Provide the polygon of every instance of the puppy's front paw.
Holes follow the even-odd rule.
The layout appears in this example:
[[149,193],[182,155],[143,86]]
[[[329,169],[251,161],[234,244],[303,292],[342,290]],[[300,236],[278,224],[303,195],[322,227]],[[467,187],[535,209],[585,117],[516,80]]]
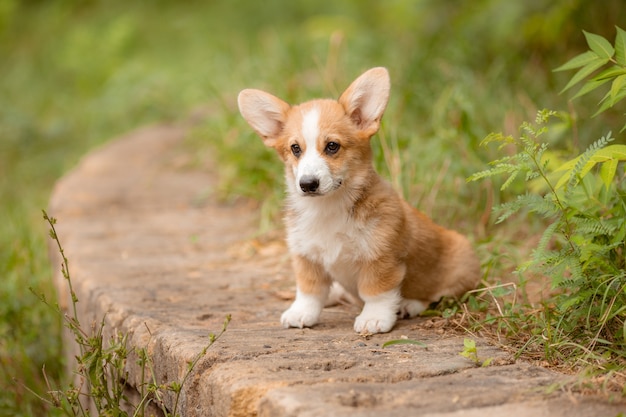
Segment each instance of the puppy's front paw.
[[281,324],[286,328],[293,327],[302,328],[306,327],[310,327],[317,323],[319,318],[319,312],[312,311],[302,308],[294,303],[291,307],[282,314],[281,319]]
[[369,315],[364,312],[355,319],[354,330],[358,333],[367,333],[372,334],[389,332],[393,327],[397,319],[396,314]]
[[323,307],[325,297],[323,297],[307,294],[298,291],[295,300],[289,309],[284,312],[281,317],[281,323],[285,328],[294,327],[302,328],[305,327],[310,327],[317,323]]

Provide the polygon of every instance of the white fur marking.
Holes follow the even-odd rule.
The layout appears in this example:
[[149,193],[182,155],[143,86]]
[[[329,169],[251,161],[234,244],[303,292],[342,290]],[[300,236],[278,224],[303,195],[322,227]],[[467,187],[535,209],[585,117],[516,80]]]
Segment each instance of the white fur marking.
[[314,108],[303,115],[302,124],[302,134],[304,138],[306,143],[307,149],[315,149],[315,145],[319,134],[319,122],[320,114],[318,108]]
[[401,298],[399,288],[374,296],[360,296],[365,301],[365,305],[360,315],[355,319],[354,330],[359,333],[382,333],[389,332],[393,327],[397,319],[397,313]]
[[305,327],[310,327],[317,323],[325,302],[328,295],[328,292],[320,296],[302,293],[298,288],[296,295],[296,298],[292,305],[281,315],[281,323],[285,328],[294,327],[302,328]]
[[294,169],[296,184],[296,189],[299,194],[304,194],[299,185],[302,178],[306,176],[315,178],[319,183],[317,194],[324,195],[335,188],[335,182],[326,161],[317,148],[317,143],[320,132],[319,125],[320,113],[318,108],[314,108],[303,114],[302,127],[301,135],[304,139],[306,148],[297,165]]

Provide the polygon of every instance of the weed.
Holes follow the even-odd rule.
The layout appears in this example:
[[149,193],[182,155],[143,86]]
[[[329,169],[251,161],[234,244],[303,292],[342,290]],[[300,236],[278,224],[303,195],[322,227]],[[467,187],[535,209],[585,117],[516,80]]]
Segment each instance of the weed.
[[[230,321],[230,315],[226,316],[221,333],[209,335],[209,343],[189,362],[182,380],[159,384],[154,373],[152,360],[145,348],[129,348],[127,335],[117,332],[105,342],[104,331],[107,317],[103,317],[98,325],[94,324],[90,330],[85,329],[79,320],[77,309],[78,299],[73,289],[67,258],[55,228],[56,220],[43,211],[43,216],[50,228],[50,237],[56,244],[62,260],[61,265],[62,274],[67,283],[71,299],[72,310],[70,315],[63,313],[58,304],[52,306],[44,296],[40,300],[61,315],[66,326],[70,331],[79,349],[79,353],[76,357],[76,368],[74,372],[74,382],[64,389],[54,389],[49,386],[48,399],[36,394],[38,398],[46,402],[52,407],[61,410],[69,416],[89,416],[92,408],[100,415],[129,416],[143,416],[148,406],[154,403],[166,417],[177,417],[180,396],[184,385],[200,360],[206,355],[207,351],[225,332]],[[126,362],[132,352],[136,354],[141,371],[140,400],[139,404],[131,404],[125,393],[127,377]],[[166,391],[174,394],[173,408],[169,411],[163,400],[163,396]],[[146,370],[150,376],[146,379]]]
[[485,359],[479,358],[475,340],[466,338],[464,340],[464,348],[459,354],[464,357],[472,361],[476,366],[485,367],[489,366],[493,360],[493,358],[489,358]]
[[[626,209],[626,180],[623,169],[617,169],[626,158],[626,145],[609,145],[614,140],[610,132],[591,144],[583,153],[564,163],[557,153],[551,151],[547,142],[542,140],[552,127],[548,121],[559,116],[556,112],[543,110],[538,112],[535,123],[522,123],[519,137],[500,134],[487,135],[482,144],[497,143],[499,152],[506,149],[507,155],[491,162],[491,168],[471,175],[470,181],[502,176],[506,178],[499,189],[505,190],[521,179],[525,185],[515,199],[496,206],[497,223],[501,223],[516,215],[531,213],[541,217],[546,226],[529,260],[517,267],[519,276],[545,277],[550,280],[552,290],[548,298],[541,300],[541,308],[516,310],[517,320],[526,320],[526,326],[517,325],[517,329],[530,335],[524,347],[534,344],[542,346],[546,359],[584,367],[592,365],[598,371],[616,373],[622,385],[626,360],[626,267],[625,263]],[[576,96],[581,96],[612,80],[612,87],[601,102],[598,113],[604,111],[626,96],[626,32],[618,28],[614,48],[605,38],[585,32],[590,51],[583,53],[556,70],[581,68],[566,86],[565,91],[608,63],[614,63],[612,67],[591,78]]]

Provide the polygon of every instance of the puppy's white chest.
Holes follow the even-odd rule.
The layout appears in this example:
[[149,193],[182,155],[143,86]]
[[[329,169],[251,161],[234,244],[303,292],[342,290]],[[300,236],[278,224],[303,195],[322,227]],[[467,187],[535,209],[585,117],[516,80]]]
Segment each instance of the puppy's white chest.
[[353,219],[344,211],[316,210],[312,207],[301,212],[293,218],[288,231],[288,241],[289,247],[292,252],[303,256],[322,265],[336,280],[340,278],[334,276],[341,270],[343,274],[347,270],[351,269],[355,272],[357,265],[374,257],[376,252],[376,240],[374,236],[374,222],[366,225]]

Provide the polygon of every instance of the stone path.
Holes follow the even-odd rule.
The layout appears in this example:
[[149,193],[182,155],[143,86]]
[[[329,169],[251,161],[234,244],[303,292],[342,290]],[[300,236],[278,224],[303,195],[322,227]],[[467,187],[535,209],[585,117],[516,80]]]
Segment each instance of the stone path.
[[[227,331],[202,359],[183,388],[181,412],[182,416],[531,416],[613,416],[626,411],[626,406],[558,392],[548,395],[546,389],[565,377],[520,361],[515,364],[508,355],[478,340],[479,355],[494,358],[494,365],[480,369],[458,354],[463,348],[463,337],[444,336],[418,325],[428,319],[402,320],[391,333],[364,338],[352,332],[352,321],[359,311],[347,305],[324,310],[321,324],[312,329],[283,329],[279,323],[280,314],[289,304],[294,288],[287,254],[283,244],[258,245],[254,239],[257,221],[255,207],[244,202],[228,204],[218,202],[214,194],[215,174],[193,168],[188,150],[181,145],[187,130],[178,126],[154,126],[133,132],[87,155],[78,167],[57,183],[50,205],[50,214],[58,219],[58,232],[68,258],[82,322],[87,324],[106,316],[106,331],[128,332],[130,345],[149,349],[159,382],[181,380],[189,362],[207,345],[209,332],[219,332],[226,314],[233,315]],[[140,384],[140,371],[134,361],[129,361],[129,394]],[[383,342],[404,337],[420,340],[428,346],[398,345],[381,348]],[[62,276],[56,276],[62,306],[67,306],[68,294]],[[59,269],[59,255],[50,249],[55,269]],[[67,348],[68,362],[72,362],[72,348]],[[165,402],[171,407],[171,396]]]

